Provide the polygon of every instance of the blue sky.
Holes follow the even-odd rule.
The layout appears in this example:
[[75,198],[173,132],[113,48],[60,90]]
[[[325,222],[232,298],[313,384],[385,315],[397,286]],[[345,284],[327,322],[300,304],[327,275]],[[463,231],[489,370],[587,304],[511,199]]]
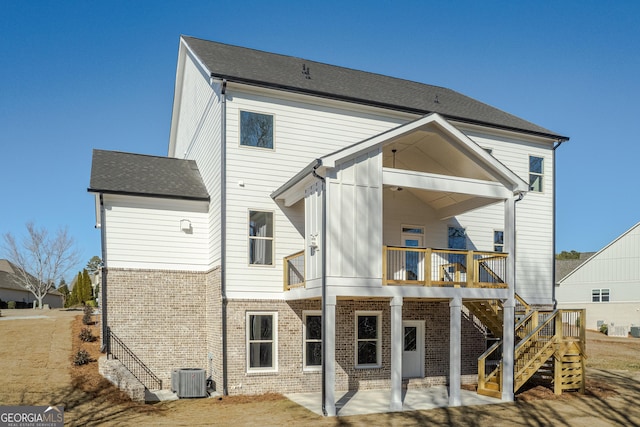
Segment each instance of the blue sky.
[[23,235],[27,220],[52,230],[67,226],[83,256],[79,269],[94,255],[100,255],[99,233],[95,228],[93,197],[87,193],[92,148],[166,156],[179,38],[181,34],[310,59],[451,88],[571,138],[558,149],[557,250],[596,251],[640,221],[639,198],[634,177],[638,167],[636,126],[640,93],[640,28],[636,21],[640,13],[640,2],[564,1],[501,2],[497,1],[332,1],[313,2],[171,1],[3,1],[0,5],[0,231]]

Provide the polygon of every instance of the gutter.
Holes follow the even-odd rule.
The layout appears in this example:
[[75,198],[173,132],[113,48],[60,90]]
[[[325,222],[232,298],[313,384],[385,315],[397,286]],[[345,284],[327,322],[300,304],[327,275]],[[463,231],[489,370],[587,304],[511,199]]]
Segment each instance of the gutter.
[[317,169],[322,165],[321,159],[316,159],[315,164],[311,171],[312,175],[323,183],[322,196],[322,221],[321,252],[322,256],[321,279],[321,298],[322,304],[321,308],[322,330],[321,340],[322,350],[322,391],[321,395],[322,403],[322,412],[324,416],[327,416],[325,401],[326,397],[326,367],[327,353],[325,340],[327,335],[326,306],[326,263],[327,259],[326,255],[327,251],[326,246],[326,219],[327,215],[326,200],[326,183],[325,179],[317,173]]
[[555,259],[557,251],[556,242],[556,204],[557,198],[556,179],[556,150],[567,140],[558,140],[553,149],[553,188],[554,190],[552,203],[553,217],[553,228],[552,239],[553,251],[552,274],[552,297],[553,307],[554,311],[557,307],[556,292],[556,261]]
[[537,136],[554,139],[560,142],[569,140],[569,137],[553,134],[542,131],[531,130],[510,126],[486,122],[447,114],[434,110],[425,110],[418,108],[413,108],[377,101],[370,100],[318,91],[292,86],[250,79],[229,75],[223,75],[211,73],[210,76],[212,78],[232,81],[236,83],[252,86],[285,91],[288,92],[313,96],[327,99],[347,102],[367,106],[386,109],[400,112],[413,114],[426,115],[433,113],[437,113],[449,120],[472,124]]
[[102,326],[102,343],[101,352],[106,352],[108,357],[110,350],[110,338],[108,334],[107,297],[107,278],[108,270],[106,246],[106,223],[104,203],[102,193],[99,194],[100,204],[100,215],[101,247],[102,263],[101,286],[101,302],[100,300],[102,319],[101,318]]
[[221,153],[220,158],[221,166],[221,207],[220,211],[221,233],[221,264],[221,269],[220,273],[221,283],[221,298],[222,302],[221,313],[222,357],[223,395],[228,396],[228,372],[227,329],[227,306],[228,302],[226,294],[226,92],[227,80],[223,78],[221,86]]

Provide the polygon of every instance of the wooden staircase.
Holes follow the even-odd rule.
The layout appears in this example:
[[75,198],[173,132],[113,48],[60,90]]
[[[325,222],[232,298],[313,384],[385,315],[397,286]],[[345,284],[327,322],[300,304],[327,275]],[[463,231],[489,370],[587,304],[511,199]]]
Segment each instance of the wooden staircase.
[[[536,374],[543,380],[550,381],[554,388],[554,393],[559,394],[567,390],[577,390],[584,393],[585,331],[584,325],[585,319],[585,310],[565,310],[543,311],[531,310],[529,306],[519,297],[521,307],[525,307],[528,311],[515,326],[514,377],[514,394]],[[503,373],[502,356],[502,342],[500,339],[478,358],[478,394],[501,398]],[[485,324],[489,332],[498,337],[502,337],[503,333],[502,305],[496,301],[470,301],[464,303],[465,307]]]

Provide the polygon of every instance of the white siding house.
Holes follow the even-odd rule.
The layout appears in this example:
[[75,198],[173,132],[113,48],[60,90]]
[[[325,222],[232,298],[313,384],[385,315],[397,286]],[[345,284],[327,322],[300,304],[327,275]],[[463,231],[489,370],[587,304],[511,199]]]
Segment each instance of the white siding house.
[[[167,385],[173,369],[189,365],[206,368],[215,388],[227,394],[310,391],[322,391],[328,415],[336,415],[335,390],[390,388],[390,407],[401,408],[402,378],[418,387],[449,383],[451,405],[459,404],[461,382],[476,383],[488,332],[483,312],[493,310],[492,332],[501,338],[504,371],[489,394],[511,401],[519,382],[514,371],[514,327],[517,299],[538,307],[553,308],[554,150],[568,138],[448,89],[189,37],[181,37],[167,159],[95,150],[90,190],[99,199],[105,268],[103,279],[108,333],[119,336]],[[136,286],[164,296],[153,309],[131,297]],[[132,325],[120,306],[144,312],[148,322]],[[403,336],[416,335],[417,354],[402,356]],[[192,321],[165,322],[166,316],[196,310]],[[144,337],[154,337],[161,346],[153,348],[135,335],[145,328]],[[190,234],[176,226],[182,218],[190,220]]]
[[586,326],[590,329],[598,329],[603,323],[609,326],[609,334],[627,336],[631,326],[640,326],[640,224],[639,222],[591,257],[558,282],[556,289],[556,298],[560,307],[568,308],[583,307],[587,310]]

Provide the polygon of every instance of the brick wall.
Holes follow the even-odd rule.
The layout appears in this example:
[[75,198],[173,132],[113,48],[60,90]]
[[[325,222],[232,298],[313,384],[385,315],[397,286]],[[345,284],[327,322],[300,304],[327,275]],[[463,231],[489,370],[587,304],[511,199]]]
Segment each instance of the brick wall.
[[[321,310],[320,301],[293,301],[231,300],[228,308],[229,378],[229,394],[254,394],[268,392],[286,392],[321,391],[321,372],[303,372],[303,333],[302,322],[304,310]],[[390,340],[390,310],[389,301],[353,301],[339,300],[336,307],[336,390],[390,388],[390,363],[391,357]],[[403,303],[403,320],[425,320],[425,379],[411,380],[412,387],[446,384],[449,371],[449,303],[412,301]],[[269,311],[278,313],[278,372],[248,373],[246,358],[246,315],[247,311]],[[355,367],[355,311],[380,311],[382,332],[381,352],[382,364],[381,368],[363,369]],[[477,358],[485,349],[484,334],[473,318],[463,313],[462,326],[462,383],[472,383],[477,381]]]
[[207,275],[199,272],[152,270],[109,269],[107,273],[107,289],[108,323],[112,330],[155,375],[162,379],[164,388],[170,388],[171,369],[189,367],[208,369],[207,350]]
[[[107,289],[109,327],[162,380],[164,388],[170,388],[171,369],[186,367],[204,368],[212,377],[216,390],[222,391],[222,349],[220,268],[205,272],[156,271],[121,269],[109,269]],[[303,312],[307,310],[321,310],[320,300],[295,301],[271,300],[230,300],[227,307],[228,381],[228,394],[255,394],[267,392],[286,392],[321,391],[321,372],[303,370]],[[388,300],[365,301],[339,300],[336,307],[336,390],[390,388],[390,308]],[[425,379],[410,380],[412,387],[446,384],[449,371],[449,306],[447,302],[405,301],[403,307],[403,320],[425,320]],[[246,349],[246,315],[248,311],[278,312],[278,372],[247,372]],[[370,369],[355,368],[355,311],[380,311],[382,318],[381,367]],[[484,337],[476,319],[463,311],[462,324],[462,383],[475,382],[477,373],[477,358],[484,350]]]

